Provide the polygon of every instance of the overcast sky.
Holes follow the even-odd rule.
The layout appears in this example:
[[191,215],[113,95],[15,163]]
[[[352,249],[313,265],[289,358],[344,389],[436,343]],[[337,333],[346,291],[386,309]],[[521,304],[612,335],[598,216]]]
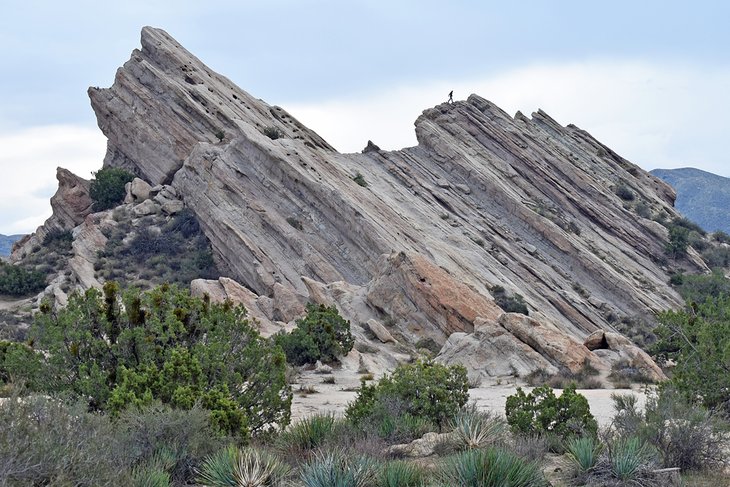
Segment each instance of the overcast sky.
[[694,167],[730,177],[730,161],[726,148],[730,108],[730,1],[620,1],[601,2],[548,0],[540,1],[375,1],[283,0],[194,2],[180,0],[164,2],[128,0],[123,2],[7,0],[3,3],[0,34],[0,234],[31,232],[51,214],[48,200],[56,189],[55,168],[60,165],[86,178],[101,165],[106,147],[85,93],[88,86],[111,86],[115,71],[139,45],[140,28],[145,25],[160,26],[203,61],[253,95],[285,108],[342,152],[360,151],[370,138],[383,149],[396,149],[415,144],[413,123],[422,110],[444,101],[452,88],[457,100],[476,92],[511,113],[520,110],[527,115],[541,107],[561,124],[575,123],[644,169]]

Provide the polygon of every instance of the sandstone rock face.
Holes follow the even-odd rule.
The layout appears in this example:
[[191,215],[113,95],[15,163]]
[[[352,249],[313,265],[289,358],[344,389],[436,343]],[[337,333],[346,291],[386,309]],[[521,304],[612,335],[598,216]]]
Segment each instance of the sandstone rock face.
[[83,222],[86,215],[90,214],[92,203],[89,193],[90,181],[84,179],[63,168],[58,167],[56,176],[59,185],[57,190],[50,200],[53,213],[35,232],[14,245],[10,261],[16,262],[30,253],[33,248],[41,244],[49,232],[70,230]]
[[[219,269],[255,293],[257,306],[270,321],[294,319],[304,298],[337,305],[359,334],[370,318],[393,324],[389,331],[395,340],[413,343],[425,336],[445,345],[440,360],[468,362],[481,373],[497,375],[507,368],[519,371],[574,369],[595,355],[582,343],[587,335],[599,329],[613,332],[612,321],[622,317],[652,317],[654,312],[682,304],[668,283],[667,265],[661,257],[668,234],[663,226],[639,216],[635,205],[674,217],[672,188],[621,157],[576,126],[561,126],[542,111],[512,117],[479,96],[425,110],[415,123],[418,146],[397,151],[382,151],[371,143],[363,153],[342,155],[280,108],[265,104],[209,69],[161,29],[144,28],[141,47],[117,73],[113,87],[88,90],[101,129],[109,139],[105,165],[130,169],[154,187],[150,194],[156,201],[163,193],[161,184],[173,189],[196,216],[212,244]],[[489,293],[494,285],[524,296],[532,319],[503,315]],[[629,204],[615,194],[618,186],[628,187],[637,197]],[[367,188],[352,180],[357,173],[365,176]],[[702,261],[690,260],[687,265],[700,270]]]

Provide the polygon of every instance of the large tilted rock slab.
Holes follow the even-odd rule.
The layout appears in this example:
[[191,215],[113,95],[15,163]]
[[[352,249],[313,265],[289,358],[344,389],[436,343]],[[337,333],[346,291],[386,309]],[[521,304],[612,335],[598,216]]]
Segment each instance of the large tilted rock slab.
[[116,74],[114,85],[111,89],[89,88],[89,94],[100,128],[108,138],[108,146],[104,164],[125,168],[134,172],[153,185],[169,182],[198,142],[215,142],[229,139],[231,132],[237,132],[236,119],[247,120],[260,127],[269,126],[275,127],[288,137],[297,137],[324,150],[333,150],[320,138],[280,110],[275,115],[272,108],[239,89],[228,79],[212,71],[161,29],[143,28],[141,40],[141,50],[135,50],[130,59]]
[[[560,353],[579,353],[584,337],[598,329],[612,331],[616,319],[642,317],[651,321],[656,311],[679,306],[682,300],[668,284],[668,265],[663,255],[667,229],[639,213],[672,218],[674,194],[669,186],[627,161],[576,126],[562,126],[540,110],[528,117],[520,113],[513,117],[479,96],[425,110],[415,123],[418,146],[397,151],[371,149],[362,154],[340,154],[285,111],[254,98],[205,66],[161,29],[144,28],[141,47],[117,73],[113,87],[88,91],[101,128],[109,140],[105,165],[129,168],[152,186],[168,182],[199,219],[221,270],[261,297],[290,296],[329,299],[337,297],[318,292],[335,282],[343,292],[337,304],[369,319],[395,320],[394,337],[410,342],[419,335],[444,343],[456,333],[472,333],[478,318],[497,326],[489,339],[475,335],[468,340],[478,348],[500,343],[502,357],[517,356],[515,368],[526,369],[559,364],[572,370],[581,357],[560,359]],[[537,345],[533,322],[496,322],[500,313],[489,295],[495,285],[521,295],[544,330],[555,328],[565,340],[554,346]],[[619,188],[630,190],[635,198],[629,202],[616,195]],[[297,306],[278,310],[281,319],[293,316]],[[686,269],[702,269],[701,261],[687,260]],[[352,180],[359,172],[368,186]]]

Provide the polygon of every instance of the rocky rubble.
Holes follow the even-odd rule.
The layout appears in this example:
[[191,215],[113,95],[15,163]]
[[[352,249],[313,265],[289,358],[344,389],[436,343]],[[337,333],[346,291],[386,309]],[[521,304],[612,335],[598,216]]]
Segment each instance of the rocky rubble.
[[[464,363],[473,374],[488,376],[580,369],[587,362],[604,369],[623,356],[660,375],[650,359],[630,342],[616,339],[606,353],[586,346],[582,341],[597,329],[617,338],[613,324],[623,317],[642,317],[651,321],[656,311],[681,305],[681,299],[668,284],[669,264],[662,255],[668,232],[662,225],[639,215],[638,204],[658,217],[675,217],[673,190],[573,125],[562,126],[540,110],[528,117],[519,112],[513,117],[479,96],[425,110],[415,123],[418,145],[397,151],[382,150],[371,141],[361,154],[341,154],[284,110],[255,98],[203,64],[162,30],[147,27],[142,30],[142,45],[117,72],[111,88],[89,88],[92,106],[109,144],[104,165],[127,168],[140,178],[129,184],[129,201],[141,215],[154,205],[171,214],[186,207],[193,211],[213,248],[218,268],[229,277],[192,283],[193,292],[243,303],[268,334],[291,327],[307,301],[336,305],[352,323],[358,342],[374,345],[377,365],[390,367],[424,338],[443,346],[439,360]],[[523,296],[530,316],[505,313],[494,301],[490,290],[498,287]],[[630,202],[616,194],[621,187],[635,196]],[[701,261],[689,260],[683,265],[701,267]],[[58,221],[70,220],[59,210]]]

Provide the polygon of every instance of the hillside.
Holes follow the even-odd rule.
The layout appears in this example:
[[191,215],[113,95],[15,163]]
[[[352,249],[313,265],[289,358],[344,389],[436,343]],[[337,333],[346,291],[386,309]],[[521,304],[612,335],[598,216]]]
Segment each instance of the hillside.
[[683,168],[679,169],[656,169],[649,172],[654,175],[669,183],[676,191],[677,197],[675,204],[677,210],[709,232],[720,231],[730,233],[730,179],[694,168]]
[[562,126],[543,111],[512,117],[480,95],[426,109],[415,123],[418,146],[386,152],[369,142],[361,154],[342,154],[280,107],[268,105],[210,69],[163,31],[147,27],[142,30],[142,45],[118,71],[111,88],[89,88],[90,101],[109,144],[103,166],[123,168],[136,174],[123,207],[91,214],[87,182],[59,170],[59,191],[54,197],[54,215],[12,256],[15,262],[28,260],[51,230],[73,230],[73,253],[67,273],[61,273],[47,291],[62,304],[69,289],[97,286],[114,275],[99,256],[110,255],[115,229],[124,228],[125,236],[115,241],[126,245],[145,235],[161,235],[183,208],[195,218],[211,249],[219,279],[195,279],[192,292],[242,302],[267,334],[291,327],[309,301],[335,305],[351,323],[361,351],[358,360],[371,370],[390,369],[426,344],[446,363],[462,363],[476,376],[525,375],[534,372],[578,371],[588,362],[605,371],[619,360],[627,360],[652,378],[663,376],[648,356],[616,331],[637,336],[636,325],[651,326],[656,312],[682,305],[682,300],[667,282],[675,270],[699,271],[707,269],[695,251],[678,261],[666,258],[667,229],[659,223],[677,218],[672,187],[624,159],[577,126]]
[[13,235],[4,235],[0,234],[0,256],[6,257],[10,255],[12,248],[13,244],[20,239],[25,236],[21,234]]

